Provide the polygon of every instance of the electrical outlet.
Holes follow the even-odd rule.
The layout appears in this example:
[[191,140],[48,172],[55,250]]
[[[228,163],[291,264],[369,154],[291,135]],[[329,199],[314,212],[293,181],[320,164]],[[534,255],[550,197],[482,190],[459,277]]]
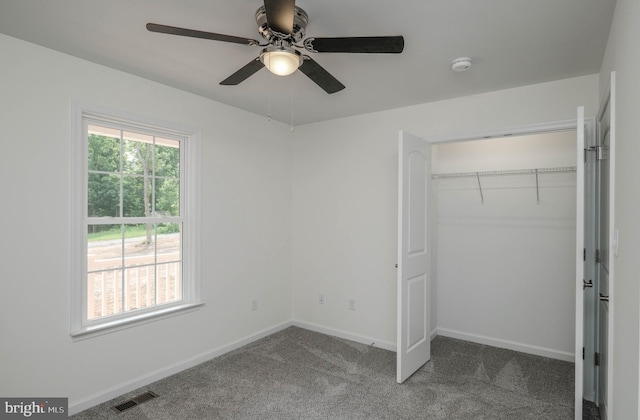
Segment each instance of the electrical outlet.
[[258,308],[258,300],[259,299],[255,298],[251,300],[251,311],[256,311]]
[[352,298],[351,297],[348,301],[348,309],[354,311],[356,310],[356,300]]
[[323,294],[319,294],[319,298],[318,303],[320,304],[324,304],[325,302],[325,295]]

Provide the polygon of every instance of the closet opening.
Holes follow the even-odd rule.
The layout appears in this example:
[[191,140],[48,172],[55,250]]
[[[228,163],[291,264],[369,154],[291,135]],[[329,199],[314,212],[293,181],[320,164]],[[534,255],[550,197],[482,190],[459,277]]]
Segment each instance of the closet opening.
[[432,145],[432,188],[435,205],[436,264],[435,268],[438,334],[568,361],[574,361],[576,197],[576,130],[565,131],[437,144]]
[[[584,233],[585,255],[595,249],[594,221],[595,216],[594,167],[585,151],[584,180],[578,182],[577,129],[574,121],[523,129],[512,134],[496,134],[456,139],[440,139],[432,141],[432,222],[433,260],[431,306],[432,327],[441,335],[572,362],[576,360],[576,329],[583,329],[584,353],[582,382],[583,398],[595,402],[595,380],[596,300],[592,288],[585,287],[582,325],[576,325],[576,281],[577,187],[584,188],[585,198]],[[585,127],[585,147],[593,146],[595,139],[595,121],[588,120]],[[592,267],[585,263],[585,278],[593,278]]]

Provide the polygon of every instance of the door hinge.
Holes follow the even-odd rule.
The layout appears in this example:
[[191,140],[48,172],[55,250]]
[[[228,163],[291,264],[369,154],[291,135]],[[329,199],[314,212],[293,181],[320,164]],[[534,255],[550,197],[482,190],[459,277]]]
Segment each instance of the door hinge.
[[585,357],[585,347],[583,347],[582,350],[582,358],[584,361]]
[[595,362],[595,366],[600,366],[600,355],[597,351],[595,354],[595,359],[594,357]]
[[597,249],[596,248],[595,255],[595,263],[598,263],[602,262],[600,260],[600,251]]
[[586,261],[586,248],[583,248],[583,261]]
[[595,156],[597,161],[598,160],[604,160],[604,150],[603,146],[591,146],[593,147],[586,148],[585,151],[587,152],[592,151],[596,153]]

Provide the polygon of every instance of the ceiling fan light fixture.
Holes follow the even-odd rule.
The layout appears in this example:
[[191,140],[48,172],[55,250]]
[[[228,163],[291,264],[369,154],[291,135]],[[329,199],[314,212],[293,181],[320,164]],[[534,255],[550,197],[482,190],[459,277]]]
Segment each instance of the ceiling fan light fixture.
[[282,47],[268,47],[263,50],[260,56],[260,59],[267,69],[274,74],[281,76],[286,76],[295,72],[302,63],[303,59],[301,54],[292,48]]

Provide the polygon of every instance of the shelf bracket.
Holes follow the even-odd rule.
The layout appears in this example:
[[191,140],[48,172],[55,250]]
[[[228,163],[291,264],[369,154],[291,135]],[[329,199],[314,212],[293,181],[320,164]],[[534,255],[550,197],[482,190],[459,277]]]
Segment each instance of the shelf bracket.
[[482,205],[484,205],[484,199],[482,187],[479,175],[479,172],[476,172],[476,176],[478,184],[481,200]]
[[538,169],[535,169],[536,185],[536,193],[537,199],[536,204],[540,205],[539,187]]

